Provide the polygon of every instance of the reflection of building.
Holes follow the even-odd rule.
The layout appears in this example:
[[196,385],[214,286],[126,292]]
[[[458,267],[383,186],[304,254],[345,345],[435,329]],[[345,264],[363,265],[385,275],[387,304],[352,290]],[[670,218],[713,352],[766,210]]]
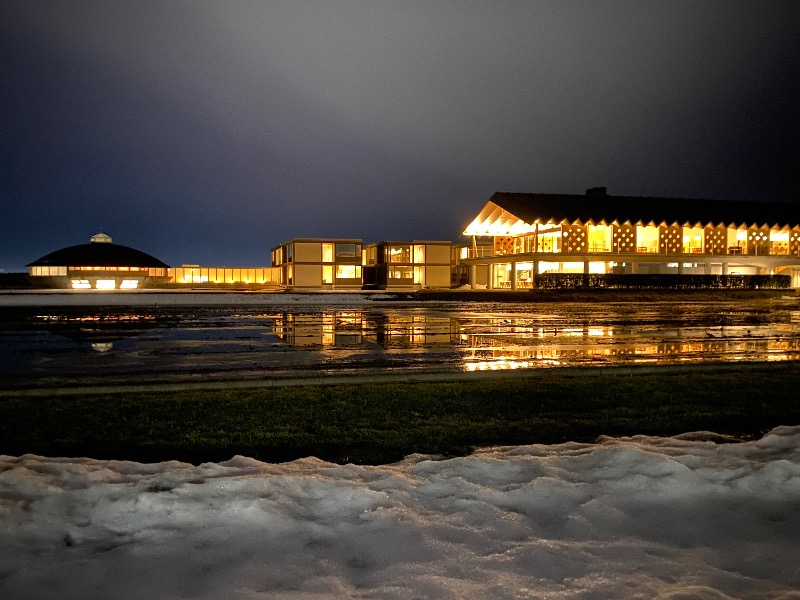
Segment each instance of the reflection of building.
[[439,317],[422,314],[410,314],[406,312],[393,312],[369,316],[360,311],[327,311],[320,313],[294,313],[288,312],[274,317],[274,332],[279,339],[288,345],[295,347],[318,346],[322,347],[343,346],[360,346],[365,340],[386,347],[431,346],[449,346],[458,343],[458,322],[450,317]]
[[305,314],[285,313],[274,318],[274,331],[278,338],[288,345],[296,347],[309,346],[345,346],[360,345],[362,341],[362,317],[360,312],[354,311],[326,312],[319,314]]
[[514,369],[556,365],[684,362],[714,359],[723,360],[741,360],[755,356],[762,360],[797,360],[800,349],[800,338],[791,336],[791,329],[787,329],[787,337],[751,337],[744,327],[730,328],[730,336],[710,337],[706,329],[673,331],[670,336],[648,340],[651,335],[645,330],[604,327],[586,327],[531,331],[529,335],[512,339],[488,334],[460,334],[466,371]]
[[411,242],[383,242],[365,246],[363,255],[364,273],[364,285],[381,289],[394,289],[398,288],[417,289],[424,287],[450,288],[455,265],[454,246],[450,241],[413,241]]
[[329,289],[340,288],[362,288],[362,241],[358,239],[293,239],[272,249],[272,266],[278,268],[280,273],[280,283],[289,288]]
[[458,322],[450,317],[439,317],[423,314],[410,314],[406,312],[389,312],[379,318],[375,318],[365,322],[365,338],[385,347],[430,346],[449,346],[458,342]]
[[800,206],[786,204],[611,196],[602,188],[592,188],[584,195],[495,193],[464,231],[464,235],[472,237],[472,245],[462,249],[462,262],[469,265],[472,286],[496,289],[521,289],[533,287],[536,275],[544,273],[581,273],[782,274],[792,275],[792,286],[800,286]]
[[112,238],[100,232],[91,238],[91,242],[61,249],[51,253],[29,264],[29,275],[36,284],[43,287],[86,289],[136,289],[166,282],[169,278],[168,265],[148,254],[132,248],[112,243]]

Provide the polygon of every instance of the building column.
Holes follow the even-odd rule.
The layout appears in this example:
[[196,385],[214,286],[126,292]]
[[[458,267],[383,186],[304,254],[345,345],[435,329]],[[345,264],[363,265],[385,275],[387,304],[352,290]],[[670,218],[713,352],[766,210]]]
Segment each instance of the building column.
[[583,265],[583,271],[584,275],[588,275],[590,271],[589,265],[589,261],[588,260],[584,260]]
[[488,263],[488,274],[487,289],[490,290],[494,289],[494,277],[495,263]]
[[517,288],[517,264],[514,260],[511,263],[510,275],[511,277],[511,290],[516,292]]
[[679,260],[678,265],[678,274],[680,275],[684,274],[684,268],[683,264],[684,264],[682,260]]
[[537,288],[537,280],[539,268],[539,260],[534,260],[532,264],[532,282],[531,286],[533,290]]
[[477,271],[477,265],[471,264],[469,267],[469,283],[474,290],[476,285]]
[[634,261],[632,262],[631,263],[631,274],[637,274],[638,272],[638,262]]
[[721,271],[722,275],[728,275],[728,271],[729,265],[727,261],[723,261],[721,267]]
[[710,275],[711,273],[711,264],[708,262],[707,261],[704,265],[704,274],[706,275]]

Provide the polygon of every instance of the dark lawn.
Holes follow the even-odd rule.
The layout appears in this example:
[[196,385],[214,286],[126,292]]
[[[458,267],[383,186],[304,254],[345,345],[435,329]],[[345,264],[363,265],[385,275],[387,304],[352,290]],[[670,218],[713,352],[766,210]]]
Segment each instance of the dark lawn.
[[690,372],[596,376],[588,375],[566,376],[555,369],[533,379],[501,379],[438,383],[377,384],[158,393],[131,393],[77,397],[0,398],[0,453],[126,459],[149,462],[176,459],[194,463],[225,460],[238,453],[273,463],[312,455],[333,462],[390,463],[412,453],[463,455],[480,446],[591,441],[602,435],[665,435],[704,430],[746,438],[757,437],[775,426],[800,424],[800,365],[791,363],[756,364]]

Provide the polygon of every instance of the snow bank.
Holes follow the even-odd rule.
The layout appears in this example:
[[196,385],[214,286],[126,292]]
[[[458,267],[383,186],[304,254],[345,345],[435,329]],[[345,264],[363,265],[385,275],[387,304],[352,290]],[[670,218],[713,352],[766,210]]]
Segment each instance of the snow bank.
[[393,466],[338,466],[311,459],[273,466],[238,456],[226,463],[195,466],[175,462],[156,464],[35,457],[0,457],[0,596],[6,600],[28,598],[397,598],[662,598],[667,599],[800,598],[800,427],[782,427],[757,442],[734,444],[708,433],[662,439],[643,437],[578,444],[490,449],[465,458],[437,461],[415,456]]
[[345,306],[367,305],[377,300],[391,299],[392,295],[378,292],[316,292],[312,293],[256,292],[182,291],[158,291],[154,290],[122,292],[85,291],[40,290],[33,292],[28,291],[22,292],[9,291],[0,294],[0,306],[135,306],[139,307],[168,306],[266,306],[305,305]]

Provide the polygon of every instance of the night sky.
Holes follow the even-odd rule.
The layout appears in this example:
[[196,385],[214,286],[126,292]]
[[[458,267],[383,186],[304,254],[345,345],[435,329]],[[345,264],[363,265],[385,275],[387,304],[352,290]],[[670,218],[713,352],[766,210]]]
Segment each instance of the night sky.
[[614,194],[800,202],[800,1],[784,1],[474,1],[266,1],[238,2],[2,0],[0,12],[0,268],[13,272],[56,248],[82,243],[99,230],[170,263],[241,266],[269,265],[269,248],[293,237],[356,237],[371,242],[387,239],[456,239],[494,191],[581,193],[588,187],[605,186]]

